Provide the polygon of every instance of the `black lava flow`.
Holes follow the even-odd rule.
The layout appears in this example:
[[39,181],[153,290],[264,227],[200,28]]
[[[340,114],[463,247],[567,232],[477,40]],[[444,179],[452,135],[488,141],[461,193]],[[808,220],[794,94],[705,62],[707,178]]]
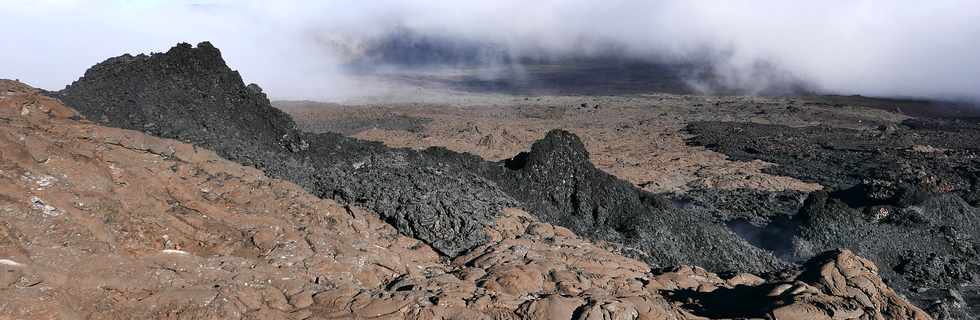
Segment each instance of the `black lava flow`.
[[[723,153],[736,160],[758,159],[778,164],[767,169],[769,173],[794,177],[828,186],[829,190],[810,194],[798,212],[777,227],[788,227],[794,244],[784,255],[797,258],[808,257],[819,251],[837,247],[849,248],[876,263],[888,284],[940,319],[975,319],[980,312],[979,298],[980,268],[977,249],[980,235],[980,168],[980,124],[947,119],[913,118],[895,126],[883,126],[874,130],[856,130],[818,126],[801,128],[773,125],[726,122],[703,122],[689,125],[686,130],[696,136],[689,142]],[[764,235],[765,231],[751,230]]]

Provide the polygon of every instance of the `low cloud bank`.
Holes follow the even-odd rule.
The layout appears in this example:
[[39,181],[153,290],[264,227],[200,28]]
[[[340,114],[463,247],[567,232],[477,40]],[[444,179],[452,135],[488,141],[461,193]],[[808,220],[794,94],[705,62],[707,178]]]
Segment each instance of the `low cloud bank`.
[[[715,1],[567,0],[517,1],[280,1],[13,1],[1,5],[0,26],[5,32],[0,51],[3,66],[0,76],[18,78],[40,87],[57,89],[75,79],[90,65],[118,54],[163,51],[177,42],[211,41],[222,50],[230,65],[240,70],[246,81],[259,83],[275,98],[330,100],[364,93],[365,84],[350,75],[347,64],[378,52],[377,44],[407,31],[428,39],[440,39],[447,55],[430,57],[434,49],[408,41],[402,54],[420,59],[448,59],[446,63],[513,63],[528,59],[569,59],[611,56],[662,63],[704,62],[701,67],[711,71],[714,82],[751,92],[786,81],[800,81],[826,93],[979,100],[980,89],[980,2],[963,0],[917,1],[815,1],[808,3],[765,0],[746,2]],[[691,87],[709,90],[709,84],[690,81]],[[392,57],[370,57],[386,63]]]

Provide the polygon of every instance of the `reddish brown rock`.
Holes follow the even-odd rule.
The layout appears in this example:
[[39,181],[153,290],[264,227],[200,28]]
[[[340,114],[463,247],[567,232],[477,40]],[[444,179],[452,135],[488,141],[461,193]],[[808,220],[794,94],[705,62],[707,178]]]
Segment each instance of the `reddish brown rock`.
[[567,229],[548,225],[517,209],[505,209],[488,233],[491,241],[447,262],[429,246],[401,235],[370,212],[313,197],[294,184],[267,178],[255,169],[239,166],[193,146],[131,131],[101,127],[77,118],[73,111],[21,83],[0,80],[0,305],[0,319],[99,318],[270,319],[689,319],[720,318],[833,319],[929,319],[924,313],[899,297],[881,281],[873,264],[847,251],[829,252],[806,264],[803,273],[771,283],[745,273],[726,279],[698,267],[682,266],[656,274],[644,263],[612,253],[619,248],[579,239]]

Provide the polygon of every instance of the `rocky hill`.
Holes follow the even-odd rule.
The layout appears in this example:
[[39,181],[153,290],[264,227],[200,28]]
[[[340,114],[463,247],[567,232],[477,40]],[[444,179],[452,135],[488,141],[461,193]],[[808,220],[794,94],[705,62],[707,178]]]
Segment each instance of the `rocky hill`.
[[[56,95],[83,115],[108,125],[186,141],[215,151],[222,157],[259,168],[271,176],[295,182],[318,196],[365,207],[375,211],[404,234],[421,239],[451,258],[486,242],[487,235],[481,230],[491,224],[502,207],[520,206],[544,221],[566,227],[593,240],[614,242],[631,248],[630,254],[656,267],[690,263],[721,271],[772,272],[788,264],[741,239],[705,211],[674,208],[665,200],[636,188],[594,167],[577,137],[557,131],[537,144],[529,158],[536,160],[525,166],[514,165],[515,161],[490,162],[469,154],[451,152],[444,148],[421,150],[394,148],[333,133],[308,133],[297,131],[293,120],[281,117],[264,96],[252,91],[225,65],[216,48],[204,42],[195,48],[183,43],[164,53],[134,58],[114,57],[91,68],[84,76]],[[265,137],[298,137],[299,148],[284,147],[282,142],[251,133],[255,127],[285,128]],[[246,95],[248,103],[242,111],[226,103]],[[174,64],[198,65],[204,63],[217,64],[186,71]],[[242,116],[248,112],[276,115],[271,117]],[[156,114],[159,121],[140,116],[147,113]]]
[[56,94],[86,117],[110,126],[143,131],[152,135],[180,140],[213,150],[224,158],[261,169],[270,176],[295,182],[315,194],[349,203],[358,203],[379,213],[404,233],[422,239],[444,253],[454,255],[487,241],[482,229],[502,207],[515,205],[512,199],[484,179],[425,159],[408,150],[390,150],[377,143],[368,143],[335,134],[306,134],[297,130],[293,121],[284,113],[273,107],[257,85],[245,85],[238,74],[226,66],[217,49],[205,42],[195,47],[181,43],[165,53],[134,57],[126,55],[110,59],[93,67],[79,80]]
[[0,80],[0,303],[0,319],[85,318],[252,319],[718,319],[749,318],[796,319],[931,319],[884,285],[874,264],[847,251],[831,251],[764,279],[747,273],[718,275],[697,267],[681,266],[652,271],[646,263],[616,255],[617,245],[598,245],[576,236],[571,230],[546,223],[519,209],[503,208],[483,230],[487,240],[452,259],[421,240],[404,235],[373,212],[314,196],[295,184],[265,176],[261,171],[224,159],[212,151],[130,130],[105,127],[83,119],[72,109],[19,82]]

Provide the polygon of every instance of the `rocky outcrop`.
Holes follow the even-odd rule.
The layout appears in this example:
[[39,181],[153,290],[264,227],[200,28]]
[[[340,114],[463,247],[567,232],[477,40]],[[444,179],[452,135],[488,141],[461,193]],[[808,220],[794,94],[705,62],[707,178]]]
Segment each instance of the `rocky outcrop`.
[[204,41],[196,47],[181,43],[165,53],[134,56],[126,55],[109,59],[89,69],[86,74],[56,95],[89,119],[109,126],[142,131],[156,136],[180,140],[213,150],[224,158],[261,169],[270,176],[295,182],[315,194],[347,203],[355,203],[372,209],[407,235],[422,239],[444,254],[454,256],[485,241],[483,230],[502,207],[515,205],[514,201],[490,183],[479,177],[419,156],[416,151],[387,149],[383,145],[351,139],[337,134],[306,134],[299,131],[289,116],[273,107],[257,85],[245,85],[238,74],[225,64],[218,50]]
[[648,193],[634,187],[630,184],[598,169],[589,160],[589,155],[577,136],[563,130],[554,130],[532,145],[529,153],[523,153],[503,162],[503,166],[493,167],[484,174],[499,184],[515,198],[521,201],[542,220],[567,227],[579,234],[595,240],[617,243],[629,248],[628,254],[657,267],[663,267],[680,264],[696,264],[715,270],[754,272],[768,272],[784,267],[785,263],[768,252],[753,246],[716,221],[709,212],[695,208],[678,208],[666,197]]
[[[629,254],[656,266],[695,264],[716,270],[766,272],[787,266],[773,255],[740,238],[705,210],[673,208],[669,201],[643,191],[594,167],[577,136],[556,130],[534,145],[530,154],[507,162],[489,162],[474,156],[436,147],[421,151],[387,148],[379,143],[358,140],[331,133],[313,134],[296,132],[292,121],[273,111],[266,97],[249,88],[221,60],[218,51],[205,42],[194,48],[182,43],[167,53],[145,56],[112,58],[91,68],[87,74],[57,95],[90,119],[106,119],[106,124],[192,142],[242,164],[256,166],[272,177],[289,180],[322,197],[369,208],[406,235],[420,239],[452,258],[484,243],[488,239],[483,230],[492,224],[501,207],[520,206],[547,222],[567,227],[592,240],[615,242],[630,248]],[[269,137],[297,138],[296,147],[249,133],[267,125],[262,122],[272,122]],[[244,113],[270,114],[255,118]],[[242,109],[233,103],[242,100]]]
[[219,50],[206,41],[195,47],[185,43],[176,45],[165,54],[141,55],[125,55],[112,58],[89,69],[82,78],[66,87],[58,96],[89,119],[109,126],[143,131],[153,135],[171,138],[220,150],[234,160],[241,158],[247,163],[261,168],[275,167],[274,160],[262,152],[295,151],[306,149],[306,144],[297,133],[295,125],[287,114],[269,105],[267,98],[257,84],[244,85],[241,76],[226,65]]

